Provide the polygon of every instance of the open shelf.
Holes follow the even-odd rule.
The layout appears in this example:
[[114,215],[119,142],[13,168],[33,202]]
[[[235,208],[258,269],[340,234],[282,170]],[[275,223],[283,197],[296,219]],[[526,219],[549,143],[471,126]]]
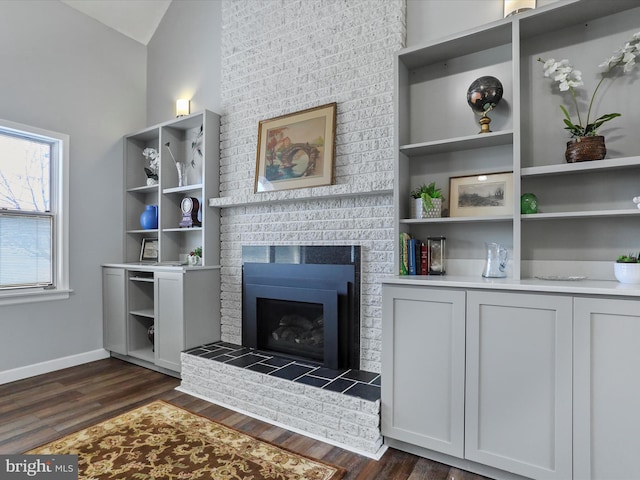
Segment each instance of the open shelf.
[[481,135],[474,135],[426,142],[401,146],[399,150],[406,155],[410,157],[421,156],[449,152],[466,150],[503,145],[510,145],[513,140],[513,130],[494,132]]
[[155,360],[155,355],[150,345],[148,348],[144,348],[129,350],[129,356],[140,359],[149,362],[153,363]]
[[199,192],[203,187],[202,183],[198,183],[200,184],[189,185],[178,187],[167,188],[163,190],[163,194],[180,193]]
[[640,168],[640,156],[633,157],[628,157],[587,162],[559,164],[535,167],[522,168],[520,173],[522,177],[573,174],[583,172],[593,172],[610,170]]
[[[511,268],[507,274],[515,281],[532,268],[542,274],[562,257],[581,263],[589,272],[589,261],[603,262],[614,258],[614,251],[637,248],[637,240],[640,236],[640,213],[631,200],[640,194],[640,152],[635,133],[640,130],[640,114],[629,99],[635,98],[638,87],[637,78],[616,79],[615,87],[606,89],[606,100],[595,106],[597,117],[610,110],[622,112],[622,117],[602,127],[599,133],[605,136],[607,155],[604,160],[573,163],[567,163],[564,156],[568,138],[559,104],[570,102],[544,74],[538,58],[568,58],[582,71],[585,84],[597,84],[601,70],[597,66],[601,58],[607,58],[636,32],[640,21],[640,5],[637,1],[599,2],[584,0],[570,0],[552,4],[398,52],[396,58],[396,95],[395,234],[406,233],[419,240],[432,236],[446,235],[448,259],[455,265],[483,263],[485,257],[484,242],[500,242],[508,248]],[[421,185],[435,182],[449,202],[451,178],[504,172],[513,173],[513,215],[411,219],[410,191]],[[491,75],[499,79],[505,88],[502,99],[489,114],[492,133],[478,135],[478,117],[465,101],[468,88],[478,77]],[[525,193],[537,195],[539,214],[519,215],[520,196]],[[399,266],[400,246],[396,241],[395,258]],[[465,275],[463,269],[452,274]]]
[[[169,262],[186,257],[194,247],[203,247],[203,266],[219,264],[219,212],[206,207],[205,200],[219,195],[219,142],[220,116],[207,110],[159,124],[129,135],[125,136],[125,187],[124,200],[125,216],[124,239],[125,263],[139,261],[142,240],[146,234],[158,240],[158,262]],[[178,228],[182,217],[181,201],[186,197],[193,197],[199,200],[198,217],[203,226],[189,229]],[[159,153],[158,184],[147,186],[145,168],[149,168],[149,162],[143,154],[144,148],[153,148]],[[140,216],[148,205],[157,205],[158,219],[158,228],[150,231],[140,228]],[[181,183],[174,159],[186,165],[186,171]],[[176,234],[189,231],[184,236],[186,240],[176,240]],[[199,149],[192,148],[195,141],[199,143]]]
[[468,217],[443,217],[437,218],[415,219],[401,219],[400,224],[432,224],[463,223],[471,223],[506,222],[514,220],[512,215],[505,215],[503,216]]
[[546,220],[553,220],[587,218],[592,218],[605,217],[609,218],[614,217],[620,217],[640,215],[640,209],[624,209],[620,210],[584,211],[567,212],[547,213],[527,214],[520,217],[525,221]]

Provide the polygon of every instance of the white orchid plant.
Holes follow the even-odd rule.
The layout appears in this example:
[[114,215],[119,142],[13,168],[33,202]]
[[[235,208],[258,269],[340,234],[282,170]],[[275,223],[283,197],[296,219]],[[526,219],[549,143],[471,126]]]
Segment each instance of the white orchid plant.
[[576,88],[584,85],[581,71],[576,69],[565,59],[558,61],[552,58],[545,60],[538,57],[538,61],[543,63],[544,76],[551,78],[559,84],[559,91],[564,92],[569,91],[575,104],[578,122],[574,124],[566,107],[560,106],[565,116],[564,123],[572,137],[596,136],[598,129],[602,124],[622,115],[618,113],[611,113],[603,115],[590,122],[592,109],[597,92],[604,81],[615,69],[622,68],[623,73],[631,72],[636,64],[636,59],[640,54],[640,32],[636,32],[622,48],[618,50],[608,59],[597,67],[606,69],[601,74],[601,78],[596,87],[590,100],[586,118],[583,124],[575,91]]

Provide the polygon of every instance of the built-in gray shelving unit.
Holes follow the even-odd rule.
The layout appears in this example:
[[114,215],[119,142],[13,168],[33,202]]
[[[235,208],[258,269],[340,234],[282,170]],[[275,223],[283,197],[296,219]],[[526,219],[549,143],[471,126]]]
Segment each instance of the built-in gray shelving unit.
[[[447,237],[448,274],[479,277],[484,263],[485,242],[500,242],[510,249],[508,276],[516,280],[541,275],[558,275],[579,272],[592,278],[613,279],[613,268],[602,268],[623,252],[640,249],[640,213],[631,200],[640,194],[640,150],[636,135],[640,128],[637,72],[603,85],[594,107],[596,116],[617,111],[623,114],[599,130],[605,136],[608,152],[605,160],[569,164],[563,157],[568,138],[559,105],[571,106],[569,97],[560,94],[557,84],[545,77],[538,58],[567,59],[582,72],[586,86],[579,88],[579,101],[584,108],[599,78],[599,65],[621,47],[640,26],[640,4],[636,1],[607,2],[576,0],[553,4],[417,47],[401,50],[396,57],[396,107],[395,234],[406,232],[419,239],[443,235]],[[450,177],[513,172],[513,214],[488,217],[463,217],[415,220],[410,218],[410,191],[423,183],[437,182],[448,202]],[[479,134],[478,116],[468,107],[466,91],[476,78],[487,75],[499,78],[505,89],[498,107],[490,113],[492,134]],[[539,214],[520,215],[520,194],[533,192],[538,198]],[[399,244],[395,256],[399,262]]]

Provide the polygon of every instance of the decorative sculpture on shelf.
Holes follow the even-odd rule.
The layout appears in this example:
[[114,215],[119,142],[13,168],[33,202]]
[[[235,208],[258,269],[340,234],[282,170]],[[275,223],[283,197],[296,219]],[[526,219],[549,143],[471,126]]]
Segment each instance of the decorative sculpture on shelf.
[[172,158],[175,163],[178,174],[178,187],[187,186],[186,169],[186,164],[176,160],[170,148],[170,142],[166,142],[164,145],[166,146]]
[[158,169],[159,165],[160,157],[156,149],[152,148],[145,148],[142,153],[145,158],[149,161],[149,167],[144,167],[144,170],[147,176],[147,186],[156,185],[158,182]]
[[191,144],[192,152],[191,167],[196,168],[195,157],[197,153],[201,159],[203,156],[202,148],[203,134],[203,125],[201,125],[198,132],[195,137]]
[[470,86],[467,92],[467,102],[474,112],[481,114],[479,122],[481,126],[480,133],[491,133],[489,126],[491,119],[486,115],[493,110],[502,98],[503,94],[503,87],[501,83],[497,78],[490,76],[484,76],[475,80]]

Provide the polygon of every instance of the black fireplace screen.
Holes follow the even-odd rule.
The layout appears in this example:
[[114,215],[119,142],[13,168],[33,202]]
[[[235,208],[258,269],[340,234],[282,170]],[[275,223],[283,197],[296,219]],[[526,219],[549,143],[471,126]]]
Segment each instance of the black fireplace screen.
[[329,368],[359,368],[359,321],[355,269],[353,265],[248,263],[243,264],[243,291],[242,342],[244,346],[273,353],[278,353],[315,362]]

